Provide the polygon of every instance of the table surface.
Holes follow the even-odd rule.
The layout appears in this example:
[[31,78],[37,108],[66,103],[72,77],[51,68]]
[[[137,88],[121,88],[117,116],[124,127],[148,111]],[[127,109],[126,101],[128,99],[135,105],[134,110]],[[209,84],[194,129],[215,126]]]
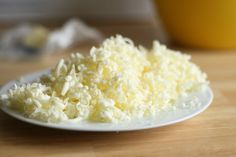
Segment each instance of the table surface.
[[[192,59],[196,63],[208,74],[214,94],[214,98],[213,102],[209,108],[198,116],[191,119],[174,125],[148,130],[130,132],[110,133],[75,132],[51,129],[35,126],[18,121],[0,112],[0,156],[3,157],[60,157],[68,156],[73,157],[82,156],[95,157],[118,156],[129,156],[133,157],[150,156],[163,156],[174,157],[178,156],[185,157],[213,157],[231,157],[236,156],[236,69],[236,52],[224,51],[209,51],[184,49],[183,52],[192,55]],[[23,74],[47,68],[52,66],[62,57],[69,56],[68,52],[58,53],[53,56],[32,61],[22,62],[18,62],[0,61],[0,85]],[[123,26],[99,27],[106,35],[110,35],[119,32],[132,38],[139,43],[143,43],[150,46],[151,41],[157,37],[154,27],[144,25],[142,26]],[[83,52],[88,51],[88,46],[79,46],[75,49]]]

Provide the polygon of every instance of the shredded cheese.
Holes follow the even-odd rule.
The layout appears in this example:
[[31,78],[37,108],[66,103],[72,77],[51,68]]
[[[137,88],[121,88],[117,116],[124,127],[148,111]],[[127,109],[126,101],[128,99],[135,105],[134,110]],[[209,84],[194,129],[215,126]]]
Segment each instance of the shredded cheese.
[[141,46],[137,48],[130,39],[117,35],[118,36],[106,39],[100,47],[93,47],[90,51],[90,55],[86,56],[79,53],[72,54],[68,60],[61,59],[57,65],[51,70],[50,74],[41,77],[40,81],[30,84],[26,84],[10,89],[8,93],[2,96],[2,100],[7,100],[9,106],[19,111],[28,117],[42,121],[55,123],[69,120],[78,121],[85,120],[99,122],[117,122],[154,116],[160,111],[170,108],[176,109],[175,104],[180,97],[198,89],[202,85],[207,83],[206,78],[206,74],[201,72],[198,66],[190,62],[190,56],[168,49],[157,41],[154,41],[153,47],[150,51]]

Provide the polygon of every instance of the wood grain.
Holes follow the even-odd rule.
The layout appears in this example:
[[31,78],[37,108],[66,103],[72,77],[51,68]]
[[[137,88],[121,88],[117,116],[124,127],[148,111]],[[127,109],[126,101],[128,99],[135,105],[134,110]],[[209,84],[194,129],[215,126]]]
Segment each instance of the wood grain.
[[[211,106],[204,112],[198,116],[184,122],[169,126],[160,128],[147,130],[130,132],[112,133],[99,133],[66,131],[51,129],[35,126],[18,121],[0,112],[0,157],[65,157],[63,156],[73,157],[83,156],[88,157],[106,157],[111,156],[118,157],[122,156],[141,157],[148,156],[189,157],[232,157],[236,156],[236,87],[236,52],[221,52],[193,50],[183,50],[183,51],[192,55],[193,61],[199,65],[208,75],[214,92],[214,100]],[[61,53],[46,59],[29,62],[10,63],[6,61],[0,63],[0,83],[3,83],[24,73],[46,68],[55,64],[60,57],[66,56],[70,53]],[[114,29],[113,33],[111,28],[103,29],[108,35],[122,30],[129,36],[133,37],[137,41],[149,43],[153,38],[153,35],[147,34],[149,28],[145,26],[143,29],[135,29],[128,27],[125,30],[125,27]],[[88,47],[79,47],[78,50],[88,50]]]

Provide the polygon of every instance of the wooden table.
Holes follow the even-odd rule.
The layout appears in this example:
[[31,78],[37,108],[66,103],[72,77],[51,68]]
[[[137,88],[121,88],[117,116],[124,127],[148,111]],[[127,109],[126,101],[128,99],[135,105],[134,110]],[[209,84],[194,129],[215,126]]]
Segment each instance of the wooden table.
[[[94,157],[123,156],[140,157],[144,156],[191,157],[232,157],[236,156],[236,52],[221,52],[194,50],[183,50],[183,52],[193,55],[193,61],[199,65],[208,75],[214,92],[214,100],[211,106],[204,112],[198,116],[184,122],[169,126],[160,128],[147,130],[130,132],[112,133],[99,133],[66,131],[51,129],[35,126],[18,121],[0,112],[0,157],[74,157],[83,156]],[[14,62],[10,63],[6,61],[0,63],[0,83],[3,83],[20,75],[29,72],[49,67],[55,64],[60,57],[66,56],[70,53],[59,53],[47,59],[42,59],[34,61],[22,62]],[[115,32],[120,32],[133,38],[141,43],[150,43],[156,36],[152,33],[154,30],[148,26],[136,27],[126,26],[128,27],[119,26],[121,27],[100,27],[107,35],[112,34]],[[77,50],[87,51],[89,47],[81,46]]]

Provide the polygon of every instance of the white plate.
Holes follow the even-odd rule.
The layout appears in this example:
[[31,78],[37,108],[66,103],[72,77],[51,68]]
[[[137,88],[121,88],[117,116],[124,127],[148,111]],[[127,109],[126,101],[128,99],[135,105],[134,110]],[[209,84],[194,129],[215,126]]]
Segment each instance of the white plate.
[[[27,118],[23,116],[19,113],[9,108],[4,105],[1,106],[2,111],[11,116],[22,121],[33,124],[46,127],[61,129],[79,131],[101,131],[105,132],[116,131],[129,131],[147,129],[160,127],[177,123],[191,118],[202,112],[211,104],[213,97],[212,91],[209,86],[205,86],[207,87],[203,90],[193,93],[183,100],[181,100],[176,104],[178,108],[174,111],[159,112],[156,117],[128,122],[124,122],[115,124],[109,123],[82,122],[76,123],[68,122],[58,123],[60,124],[47,123]],[[23,84],[31,82],[35,80],[43,74],[48,73],[48,70],[42,71],[23,76],[24,80]],[[200,105],[193,107],[183,108],[182,103],[188,103],[193,97],[197,97],[200,101]],[[0,95],[7,92],[8,89],[12,87],[15,83],[19,85],[19,81],[15,80],[8,83],[2,87],[0,91]]]

